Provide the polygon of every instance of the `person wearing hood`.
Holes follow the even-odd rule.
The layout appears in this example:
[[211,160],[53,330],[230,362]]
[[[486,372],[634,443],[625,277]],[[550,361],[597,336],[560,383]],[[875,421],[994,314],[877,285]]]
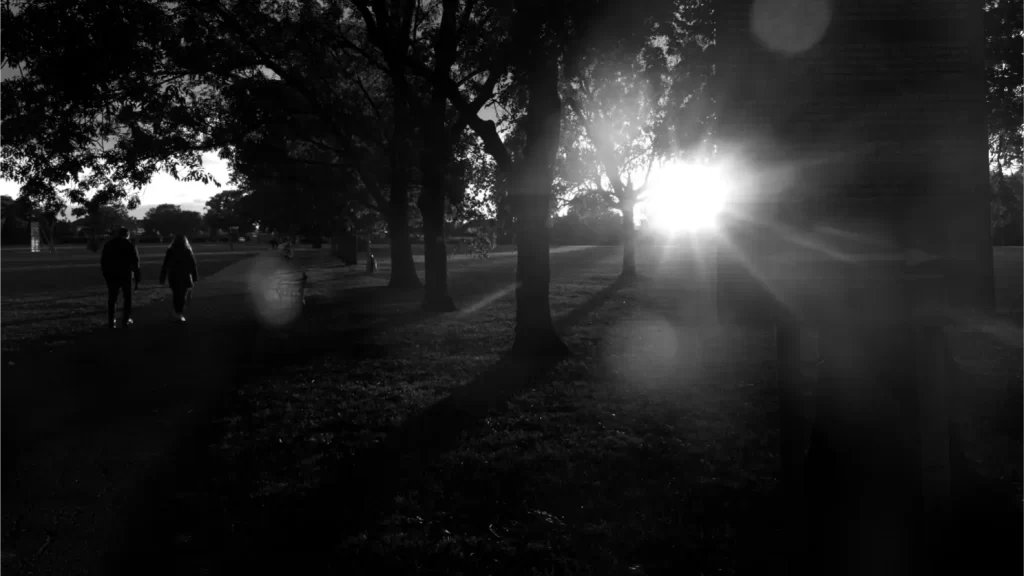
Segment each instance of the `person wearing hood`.
[[161,285],[167,282],[172,292],[172,300],[176,321],[185,322],[184,312],[190,297],[192,288],[198,280],[198,275],[195,257],[191,246],[185,234],[177,234],[166,252],[159,279]]

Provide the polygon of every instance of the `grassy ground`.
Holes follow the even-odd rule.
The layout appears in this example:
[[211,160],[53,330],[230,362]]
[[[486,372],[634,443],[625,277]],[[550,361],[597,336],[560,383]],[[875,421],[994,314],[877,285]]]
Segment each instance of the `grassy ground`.
[[[476,262],[453,266],[452,284],[463,311],[440,318],[415,315],[416,297],[383,300],[369,283],[345,305],[321,301],[319,324],[266,343],[258,353],[275,369],[239,389],[203,459],[213,474],[179,484],[173,522],[178,573],[225,573],[240,569],[238,558],[247,557],[251,568],[315,571],[329,567],[363,573],[580,574],[690,574],[771,572],[779,568],[778,423],[772,336],[766,331],[714,327],[708,317],[713,308],[696,262],[663,262],[650,253],[640,267],[650,275],[629,285],[617,283],[618,254],[611,250],[552,283],[552,311],[576,356],[552,368],[527,369],[499,358],[511,343],[515,299],[494,274],[482,271],[501,264]],[[996,462],[983,471],[1003,486],[1019,475],[1020,462],[1005,450],[1020,416],[992,404],[1007,398],[1006,378],[1019,377],[1020,348],[997,346],[986,354],[956,343],[960,361],[968,360],[973,400],[962,416],[972,427],[967,440],[971,461]],[[486,278],[491,285],[482,291],[464,287]]]
[[[42,254],[47,258],[55,258],[44,267],[19,268],[5,260],[0,307],[3,313],[0,322],[2,350],[5,355],[12,354],[11,361],[22,349],[40,347],[53,348],[72,343],[85,334],[104,327],[106,323],[106,288],[99,272],[98,257],[88,266],[79,267],[61,253],[56,256]],[[162,250],[155,260],[143,260],[143,281],[138,292],[133,295],[133,308],[170,300],[169,288],[157,284],[162,255]],[[203,276],[209,276],[251,254],[244,253],[210,256],[201,251],[196,254]],[[120,302],[117,315],[120,320]],[[69,264],[75,267],[63,267]]]
[[[300,362],[242,390],[209,456],[219,469],[213,484],[216,503],[182,494],[178,553],[214,571],[211,538],[233,558],[232,544],[252,551],[251,540],[282,543],[316,537],[296,526],[321,526],[318,515],[305,515],[331,491],[345,503],[329,509],[342,536],[309,563],[405,573],[431,569],[454,573],[659,573],[684,563],[699,571],[734,570],[740,553],[737,535],[775,486],[776,470],[770,335],[734,330],[683,329],[680,323],[702,318],[700,287],[678,279],[675,289],[689,284],[690,294],[644,283],[617,285],[617,258],[611,253],[552,286],[552,309],[576,357],[528,380],[498,357],[511,344],[514,298],[508,291],[479,308],[493,293],[462,300],[463,313],[393,326],[416,299],[388,303],[375,311],[383,324],[357,340],[329,332],[352,330],[351,314],[320,327],[345,351]],[[204,526],[234,526],[228,543],[215,534],[200,535]],[[272,555],[253,559],[257,566],[274,561]],[[353,470],[355,461],[374,470]],[[364,491],[370,477],[375,489]]]
[[[607,574],[749,573],[774,571],[778,562],[778,421],[771,333],[719,327],[709,321],[714,309],[699,262],[681,253],[667,260],[655,252],[641,254],[640,269],[647,275],[631,285],[615,281],[621,258],[617,249],[553,249],[552,308],[557,325],[576,356],[555,366],[527,365],[500,358],[512,340],[514,257],[498,254],[490,260],[456,259],[451,263],[451,287],[461,311],[439,317],[417,313],[420,294],[386,292],[387,261],[376,277],[343,267],[322,252],[297,252],[296,264],[309,272],[311,283],[306,318],[288,331],[249,326],[232,334],[239,341],[217,370],[231,380],[203,382],[222,403],[209,410],[215,421],[176,441],[174,462],[146,473],[156,483],[139,488],[153,499],[124,521],[116,547],[141,561],[149,573],[356,573]],[[1019,397],[1020,347],[985,339],[968,329],[953,345],[972,381],[964,411],[969,457],[988,478],[1005,485],[1021,475],[1011,439],[1020,437],[1020,408],[1007,401]],[[182,370],[180,377],[201,378],[199,369]],[[214,336],[196,345],[218,346]],[[118,427],[111,438],[128,438]]]

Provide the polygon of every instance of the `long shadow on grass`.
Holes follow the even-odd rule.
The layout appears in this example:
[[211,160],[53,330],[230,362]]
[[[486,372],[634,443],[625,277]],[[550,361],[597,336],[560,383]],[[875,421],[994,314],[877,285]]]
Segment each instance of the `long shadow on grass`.
[[[369,526],[392,505],[395,494],[404,486],[416,486],[425,469],[459,444],[460,439],[490,413],[503,411],[509,399],[546,374],[561,358],[541,357],[529,359],[507,356],[443,400],[408,418],[375,448],[335,462],[323,475],[318,489],[303,496],[286,496],[268,500],[252,519],[243,544],[253,565],[265,570],[274,565],[290,569],[309,570],[343,566],[332,566],[332,547],[343,538]],[[558,330],[567,329],[598,308],[628,282],[621,278],[591,297],[588,301],[557,321]],[[286,551],[287,559],[281,558],[280,551]]]
[[[100,317],[105,313],[105,309],[97,306],[92,309],[86,310],[76,313],[40,318],[30,318],[11,321],[0,324],[4,327],[9,327],[33,324],[38,324],[42,322],[55,322],[79,318],[92,317],[90,316]],[[65,308],[76,308],[69,306]],[[61,307],[55,307],[57,310]],[[81,309],[81,306],[76,307]]]
[[[428,319],[436,314],[422,311],[417,308],[423,293],[419,290],[395,291],[379,285],[346,289],[345,298],[333,306],[311,301],[303,312],[303,317],[295,324],[281,331],[267,330],[258,336],[252,350],[252,357],[260,360],[251,364],[260,368],[304,365],[329,353],[335,356],[357,358],[376,357],[387,353],[385,348],[373,343],[373,336],[379,332],[412,324]],[[336,317],[333,310],[344,310],[344,316]]]

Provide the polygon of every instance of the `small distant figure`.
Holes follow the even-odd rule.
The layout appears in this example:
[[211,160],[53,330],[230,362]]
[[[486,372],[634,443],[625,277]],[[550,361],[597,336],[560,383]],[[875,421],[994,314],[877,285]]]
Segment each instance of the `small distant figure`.
[[185,322],[184,310],[190,298],[192,289],[198,280],[197,266],[193,251],[187,238],[184,234],[178,234],[174,239],[166,252],[159,279],[160,286],[167,282],[172,292],[172,302],[177,322]]
[[285,240],[281,247],[282,250],[286,259],[292,259],[294,255],[292,244],[290,240]]
[[115,311],[119,292],[123,298],[123,326],[127,327],[133,323],[131,317],[132,309],[133,279],[136,291],[141,280],[140,259],[136,246],[130,241],[130,231],[125,227],[121,227],[117,232],[116,237],[107,242],[103,247],[101,255],[101,270],[108,289],[108,327],[112,329],[116,327],[115,320]]
[[270,245],[273,250],[277,250],[279,243],[279,241],[276,235],[272,237],[270,241]]
[[375,255],[369,254],[367,259],[366,270],[367,273],[373,275],[378,269],[378,265]]

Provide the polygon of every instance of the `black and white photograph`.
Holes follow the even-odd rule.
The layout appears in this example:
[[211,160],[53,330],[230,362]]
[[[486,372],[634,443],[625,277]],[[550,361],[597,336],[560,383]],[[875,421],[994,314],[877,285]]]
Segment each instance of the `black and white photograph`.
[[1024,6],[1011,0],[0,0],[0,572],[5,576],[435,575],[510,576],[916,576],[1024,574]]

